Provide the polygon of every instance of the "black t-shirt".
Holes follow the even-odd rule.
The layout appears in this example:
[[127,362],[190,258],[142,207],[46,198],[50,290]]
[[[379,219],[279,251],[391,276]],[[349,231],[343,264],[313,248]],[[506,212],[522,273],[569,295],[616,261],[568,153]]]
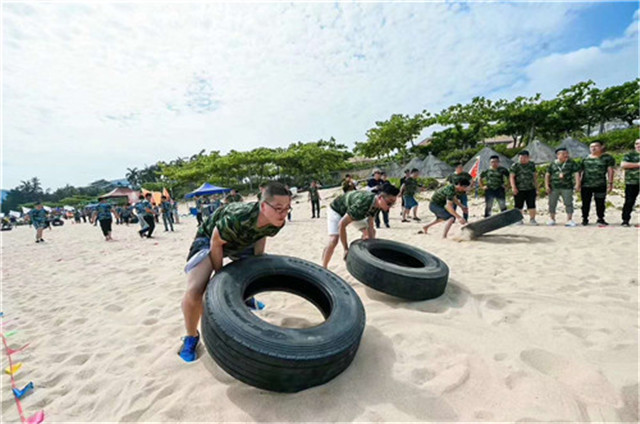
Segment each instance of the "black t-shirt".
[[384,183],[383,179],[377,180],[374,178],[372,178],[368,180],[368,187],[374,189],[370,190],[374,193],[378,193]]

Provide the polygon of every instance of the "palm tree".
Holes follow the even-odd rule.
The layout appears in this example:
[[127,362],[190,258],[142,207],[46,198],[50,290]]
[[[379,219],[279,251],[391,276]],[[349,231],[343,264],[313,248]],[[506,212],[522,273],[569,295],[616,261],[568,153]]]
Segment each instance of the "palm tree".
[[130,169],[132,168],[127,168],[127,173],[125,176],[131,185],[135,187],[138,186],[139,179],[140,177],[139,172],[136,168]]

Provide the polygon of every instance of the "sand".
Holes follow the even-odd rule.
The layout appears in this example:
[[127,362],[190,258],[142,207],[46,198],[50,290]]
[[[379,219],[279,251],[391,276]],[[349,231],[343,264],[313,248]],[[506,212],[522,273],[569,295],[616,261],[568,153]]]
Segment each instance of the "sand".
[[[419,223],[401,224],[398,205],[391,212],[391,229],[381,229],[377,236],[417,245],[447,261],[452,273],[444,295],[432,301],[405,302],[369,289],[348,275],[339,247],[329,268],[350,283],[365,304],[367,324],[355,362],[342,374],[325,385],[294,394],[278,394],[256,389],[231,378],[201,349],[202,358],[191,364],[183,363],[176,354],[184,331],[180,305],[186,281],[182,269],[196,227],[195,218],[183,218],[174,233],[164,233],[160,223],[154,240],[141,240],[136,233],[137,226],[114,226],[114,242],[105,242],[98,227],[66,221],[64,226],[45,231],[46,245],[36,245],[32,228],[20,227],[2,234],[2,309],[6,319],[18,319],[7,328],[20,330],[9,342],[14,347],[30,342],[29,349],[13,358],[25,364],[16,376],[19,386],[33,380],[36,390],[22,401],[28,415],[44,408],[47,422],[223,421],[638,421],[638,234],[635,228],[512,226],[475,241],[459,242],[441,239],[442,226],[435,226],[427,236],[417,234]],[[301,198],[293,212],[293,221],[266,245],[269,253],[297,256],[318,263],[326,237],[326,218],[312,220],[306,198]],[[268,304],[261,316],[271,322],[293,326],[319,321],[320,314],[307,302],[294,296],[271,293],[257,297]],[[1,382],[3,421],[19,420],[6,375]],[[473,199],[471,219],[480,217],[483,201]],[[619,225],[620,211],[608,209],[608,220]],[[426,202],[420,204],[423,221],[431,218]],[[351,240],[358,235],[350,229]],[[460,231],[455,224],[452,236]],[[3,354],[2,367],[8,366]]]

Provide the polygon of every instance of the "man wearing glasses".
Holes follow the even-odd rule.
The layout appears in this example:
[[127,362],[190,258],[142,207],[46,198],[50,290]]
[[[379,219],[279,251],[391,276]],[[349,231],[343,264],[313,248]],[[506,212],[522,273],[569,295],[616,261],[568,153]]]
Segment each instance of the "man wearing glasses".
[[322,257],[323,267],[327,268],[339,240],[344,248],[344,260],[348,253],[348,244],[346,228],[349,224],[355,222],[356,227],[361,230],[366,230],[366,236],[371,239],[375,238],[374,218],[379,210],[388,212],[396,200],[400,189],[390,184],[385,184],[378,194],[368,191],[351,191],[337,197],[331,204],[327,211],[327,217],[329,240]]
[[[261,255],[265,252],[266,237],[274,237],[284,226],[287,215],[291,209],[291,192],[278,182],[271,182],[267,186],[260,202],[248,203],[232,203],[216,210],[198,229],[187,258],[187,289],[182,301],[182,308],[187,334],[183,339],[183,344],[178,356],[189,363],[196,359],[196,348],[199,341],[198,325],[202,311],[203,295],[213,272],[219,271],[223,265],[223,258],[228,257],[234,261],[255,255]],[[256,309],[261,309],[265,306],[251,297],[246,302],[247,306]]]

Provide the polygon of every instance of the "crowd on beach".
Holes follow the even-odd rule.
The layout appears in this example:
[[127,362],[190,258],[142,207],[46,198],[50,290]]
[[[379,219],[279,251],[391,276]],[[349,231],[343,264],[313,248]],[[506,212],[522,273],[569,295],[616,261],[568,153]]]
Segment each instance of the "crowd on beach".
[[[221,271],[225,256],[233,261],[265,253],[266,238],[275,236],[291,218],[292,193],[288,187],[278,182],[261,183],[256,202],[245,202],[243,197],[234,190],[224,197],[217,195],[196,198],[197,230],[187,256],[187,285],[182,304],[186,333],[179,355],[186,363],[195,360],[199,338],[198,325],[202,311],[203,295],[213,273]],[[530,225],[536,225],[536,201],[538,194],[538,172],[527,151],[523,150],[519,154],[517,162],[508,169],[500,165],[499,156],[491,156],[489,168],[479,173],[477,167],[467,174],[460,163],[446,180],[446,184],[432,194],[428,207],[435,218],[421,229],[425,235],[436,224],[445,223],[442,237],[446,237],[455,221],[464,226],[469,218],[468,195],[473,186],[484,190],[485,207],[483,216],[490,217],[495,202],[503,212],[507,209],[506,194],[511,188],[515,208],[523,211],[526,204]],[[398,187],[392,184],[382,170],[376,170],[362,190],[349,174],[343,180],[341,192],[334,198],[326,209],[328,240],[322,252],[322,266],[327,268],[339,242],[342,246],[345,261],[349,251],[346,227],[352,225],[360,231],[363,239],[374,239],[381,224],[390,227],[389,212],[399,198],[402,206],[401,223],[419,222],[417,193],[426,190],[419,182],[419,169],[407,169]],[[589,225],[590,202],[595,201],[598,226],[605,226],[606,195],[613,190],[615,159],[606,153],[602,142],[595,141],[590,144],[590,155],[579,162],[572,160],[564,147],[556,149],[556,160],[548,166],[544,176],[544,186],[549,196],[549,226],[556,225],[557,202],[562,198],[567,216],[565,227],[577,227],[573,217],[574,193],[581,194],[582,225]],[[151,238],[160,214],[166,231],[173,231],[173,224],[178,222],[177,203],[163,196],[159,205],[152,204],[150,192],[133,205],[114,208],[103,198],[91,214],[91,223],[99,223],[106,240],[111,240],[112,214],[117,222],[127,225],[135,215],[141,227],[138,232],[141,238]],[[635,143],[635,150],[626,154],[621,164],[625,174],[625,201],[622,213],[622,225],[628,228],[638,194],[640,179],[640,138]],[[306,197],[311,206],[311,219],[320,218],[320,184],[312,180]],[[46,213],[40,203],[30,213],[31,222],[36,230],[36,242],[42,242],[42,231],[45,227]],[[260,310],[265,306],[251,296],[245,303],[249,308]]]

